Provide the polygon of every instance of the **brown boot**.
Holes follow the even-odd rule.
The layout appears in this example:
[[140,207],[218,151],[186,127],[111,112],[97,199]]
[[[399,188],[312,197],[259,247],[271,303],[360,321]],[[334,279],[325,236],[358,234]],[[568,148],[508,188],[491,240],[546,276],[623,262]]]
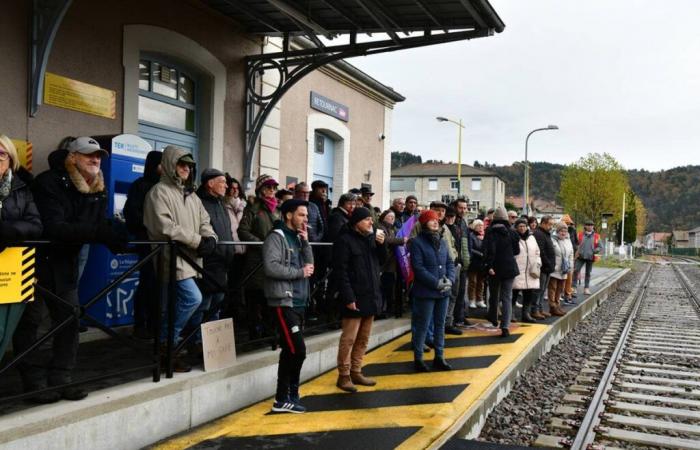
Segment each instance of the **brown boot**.
[[566,313],[559,307],[557,306],[552,309],[550,309],[551,314],[554,316],[560,317],[565,315]]
[[543,311],[543,312],[539,313],[545,317],[543,318],[547,318],[552,316],[553,315],[548,312]]
[[353,393],[357,392],[357,388],[354,385],[349,375],[339,375],[336,385],[341,390],[348,392]]
[[377,382],[373,379],[365,377],[361,372],[350,372],[350,376],[352,383],[357,385],[368,386],[375,386]]
[[540,312],[536,312],[531,314],[531,317],[538,320],[546,319],[546,317]]
[[[192,371],[192,366],[185,361],[181,356],[176,355],[173,359],[173,372],[180,373],[186,373]],[[161,344],[160,348],[161,358],[161,371],[167,371],[166,360],[167,351],[167,347],[165,344]]]

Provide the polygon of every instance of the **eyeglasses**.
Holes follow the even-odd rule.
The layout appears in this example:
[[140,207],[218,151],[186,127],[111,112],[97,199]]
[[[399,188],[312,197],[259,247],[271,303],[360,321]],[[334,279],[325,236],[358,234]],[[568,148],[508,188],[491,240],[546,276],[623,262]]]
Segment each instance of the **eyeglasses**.
[[10,159],[10,157],[9,153],[2,151],[0,151],[0,161],[6,161]]

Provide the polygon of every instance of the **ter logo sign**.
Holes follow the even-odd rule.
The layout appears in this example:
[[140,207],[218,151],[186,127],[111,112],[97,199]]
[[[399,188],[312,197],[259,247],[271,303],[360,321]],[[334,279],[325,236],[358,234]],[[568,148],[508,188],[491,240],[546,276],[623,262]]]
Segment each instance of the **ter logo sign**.
[[349,107],[334,101],[315,92],[311,91],[310,104],[311,108],[329,115],[346,122],[349,122]]

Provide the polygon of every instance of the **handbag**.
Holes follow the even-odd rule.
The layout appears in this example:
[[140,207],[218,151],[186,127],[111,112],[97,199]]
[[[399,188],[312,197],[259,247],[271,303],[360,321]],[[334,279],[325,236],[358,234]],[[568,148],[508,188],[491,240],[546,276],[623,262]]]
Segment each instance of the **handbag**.
[[537,263],[532,265],[529,267],[529,275],[533,278],[537,278],[539,279],[541,275],[541,263]]
[[568,274],[568,273],[571,269],[569,261],[567,257],[566,256],[565,251],[566,250],[561,248],[561,243],[558,243],[559,246],[562,254],[561,273],[564,275]]

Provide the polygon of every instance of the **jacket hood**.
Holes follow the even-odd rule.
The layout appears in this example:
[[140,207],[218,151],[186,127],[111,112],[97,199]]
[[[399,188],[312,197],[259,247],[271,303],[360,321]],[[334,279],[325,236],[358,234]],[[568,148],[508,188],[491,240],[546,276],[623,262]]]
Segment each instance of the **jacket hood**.
[[69,153],[67,149],[57,149],[50,153],[48,157],[48,161],[50,169],[64,171],[65,169],[64,164],[65,160]]
[[489,228],[493,233],[497,233],[501,235],[508,235],[508,230],[507,221],[502,221],[498,220],[500,221],[494,221]]
[[175,146],[167,146],[164,150],[162,155],[161,166],[163,171],[161,176],[161,180],[184,188],[188,190],[194,190],[194,182],[196,175],[196,166],[193,165],[193,167],[187,180],[183,183],[181,179],[177,175],[176,170],[177,162],[183,157],[188,155],[192,158],[192,154],[183,149]]
[[152,151],[147,154],[144,171],[144,179],[154,183],[158,182],[160,177],[158,174],[158,167],[162,160],[163,153],[156,151]]

